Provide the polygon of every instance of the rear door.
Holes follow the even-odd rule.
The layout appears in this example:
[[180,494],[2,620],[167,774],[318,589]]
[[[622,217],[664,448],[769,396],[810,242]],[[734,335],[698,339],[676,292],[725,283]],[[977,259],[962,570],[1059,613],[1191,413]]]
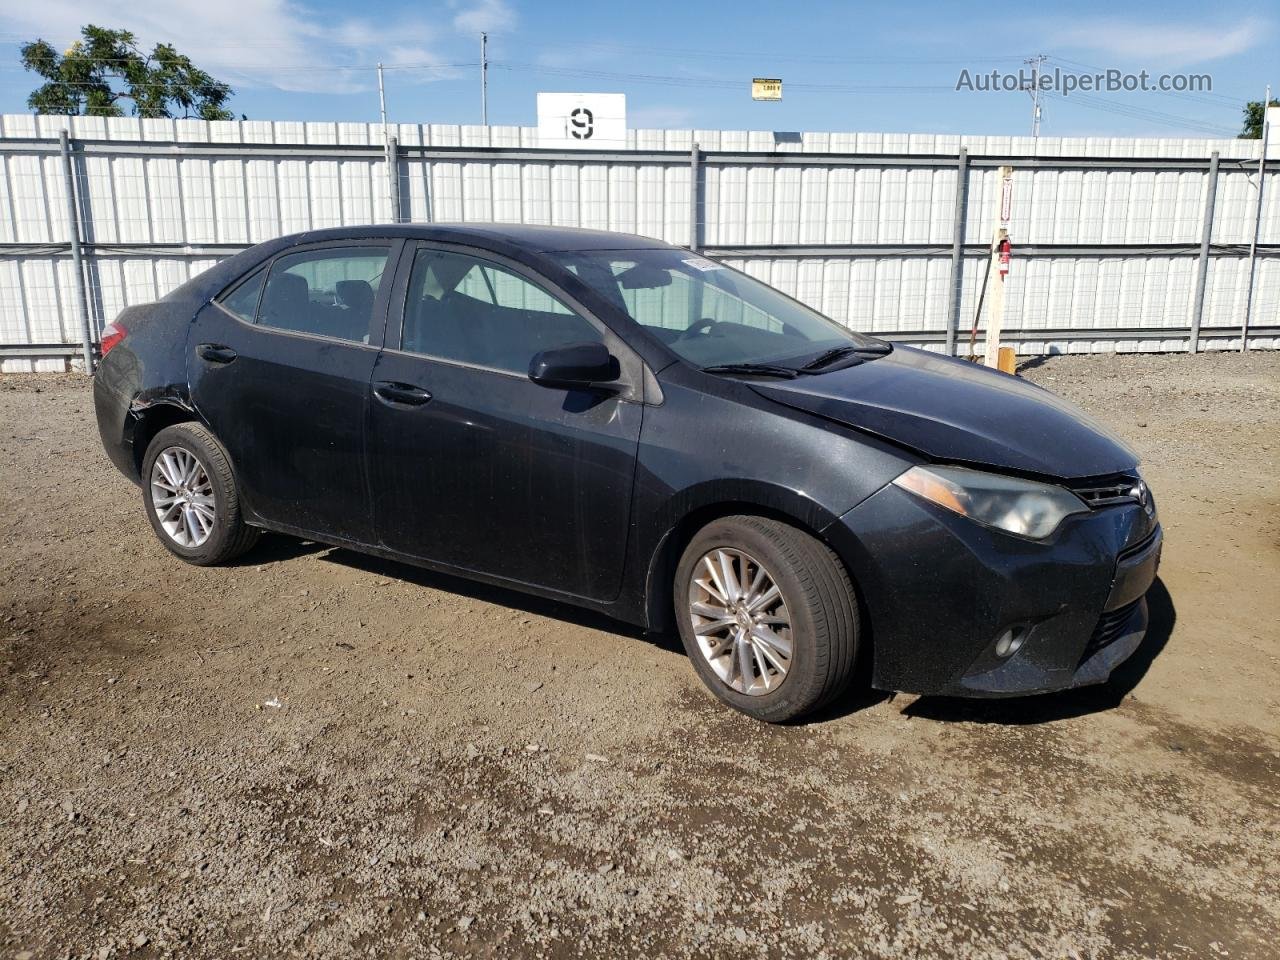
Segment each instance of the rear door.
[[[370,408],[369,467],[378,536],[387,547],[434,562],[597,600],[613,600],[620,587],[642,413],[640,362],[619,340],[528,269],[488,254],[424,242],[413,249],[411,266],[404,267],[393,306],[387,346],[377,360]],[[629,396],[540,386],[527,379],[530,360],[540,350],[588,341],[605,342],[636,389]]]
[[364,468],[364,437],[369,381],[383,334],[391,269],[401,242],[343,241],[288,249],[224,293],[200,313],[189,341],[188,371],[195,405],[231,454],[238,481],[251,510],[268,523],[298,532],[363,543],[375,540]]

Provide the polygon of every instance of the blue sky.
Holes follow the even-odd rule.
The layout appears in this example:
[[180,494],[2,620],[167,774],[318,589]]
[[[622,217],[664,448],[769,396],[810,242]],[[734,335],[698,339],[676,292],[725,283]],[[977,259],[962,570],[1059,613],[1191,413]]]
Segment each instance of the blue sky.
[[[1046,98],[1041,135],[1230,136],[1239,131],[1242,101],[1260,99],[1269,80],[1280,91],[1280,4],[1243,0],[1229,6],[1168,0],[1161,2],[1042,4],[716,2],[575,3],[564,0],[373,0],[360,4],[329,0],[0,0],[0,112],[26,112],[25,99],[37,80],[17,65],[18,45],[39,36],[65,47],[83,22],[131,28],[145,44],[168,41],[236,89],[232,109],[253,119],[377,120],[376,61],[385,62],[389,118],[406,122],[479,123],[479,31],[490,32],[489,122],[534,125],[536,90],[625,92],[631,127],[1028,134],[1032,107],[1026,92],[956,92],[960,72],[1017,71],[1026,57],[1046,53],[1049,68],[1091,73],[1095,68],[1212,75],[1212,93],[1090,93]],[[752,75],[784,79],[782,103],[754,103],[748,94]]]

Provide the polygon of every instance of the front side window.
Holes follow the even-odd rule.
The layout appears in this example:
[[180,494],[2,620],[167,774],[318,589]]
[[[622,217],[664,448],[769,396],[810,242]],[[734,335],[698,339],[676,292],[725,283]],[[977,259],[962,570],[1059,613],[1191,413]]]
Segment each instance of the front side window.
[[879,350],[880,342],[846,328],[750,276],[684,250],[662,248],[625,251],[573,252],[557,255],[560,262],[636,322],[646,327],[686,360],[701,367],[742,363],[797,364],[837,347]]
[[514,272],[491,261],[459,253],[422,249],[416,254],[405,307],[401,346],[404,351],[525,374],[534,355],[543,350],[583,342],[602,342],[602,337],[593,325],[547,291]]
[[380,246],[358,246],[304,251],[278,257],[271,265],[256,314],[256,322],[264,326],[358,342],[368,342],[373,305],[385,271],[389,248]]

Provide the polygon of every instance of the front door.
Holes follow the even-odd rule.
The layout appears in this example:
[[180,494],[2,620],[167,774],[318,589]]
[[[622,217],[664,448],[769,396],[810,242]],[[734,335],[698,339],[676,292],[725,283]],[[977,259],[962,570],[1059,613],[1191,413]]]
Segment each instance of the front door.
[[540,350],[588,341],[603,342],[616,354],[626,350],[617,339],[517,265],[468,252],[423,245],[416,249],[403,303],[399,348],[383,350],[376,363],[370,409],[369,460],[377,533],[387,547],[437,563],[596,600],[613,600],[620,589],[642,408],[638,397],[540,386],[527,379],[530,360]]
[[283,252],[205,308],[197,318],[188,342],[188,370],[195,406],[229,451],[240,487],[251,511],[269,524],[323,537],[370,544],[374,537],[364,465],[364,432],[370,380],[384,324],[393,244],[347,241]]

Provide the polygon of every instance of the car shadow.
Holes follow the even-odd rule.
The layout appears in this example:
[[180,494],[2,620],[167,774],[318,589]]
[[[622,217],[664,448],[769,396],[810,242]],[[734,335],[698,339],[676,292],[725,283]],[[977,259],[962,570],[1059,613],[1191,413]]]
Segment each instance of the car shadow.
[[666,649],[683,651],[677,642],[673,647],[668,637],[647,632],[643,628],[625,623],[598,612],[557,601],[531,595],[509,588],[487,584],[393,560],[386,559],[346,549],[321,545],[319,549],[327,551],[321,559],[375,575],[395,579],[426,588],[433,589],[585,627],[643,640]]
[[229,567],[251,567],[287,562],[333,549],[330,545],[272,532],[264,532],[260,540],[249,551],[224,564]]
[[[1176,609],[1164,582],[1158,578],[1147,594],[1150,620],[1146,636],[1136,651],[1101,685],[1041,695],[995,699],[931,696],[919,696],[902,709],[903,715],[940,721],[1029,725],[1052,722],[1114,709],[1131,693],[1167,644],[1176,621]],[[682,657],[686,655],[678,635],[673,632],[653,632],[585,608],[388,559],[289,536],[267,534],[254,549],[231,565],[250,566],[281,562],[323,553],[321,559],[354,569],[589,628],[641,640]],[[821,710],[794,721],[800,726],[833,722],[899,696],[895,693],[872,689],[869,658],[863,658],[847,691]]]
[[1176,611],[1171,597],[1163,581],[1157,578],[1147,595],[1150,619],[1146,636],[1136,651],[1115,670],[1106,684],[1055,693],[1003,699],[973,699],[953,697],[922,696],[910,703],[902,712],[905,716],[926,718],[941,721],[958,721],[1012,725],[1031,725],[1052,722],[1114,709],[1133,691],[1168,642],[1176,621]]

